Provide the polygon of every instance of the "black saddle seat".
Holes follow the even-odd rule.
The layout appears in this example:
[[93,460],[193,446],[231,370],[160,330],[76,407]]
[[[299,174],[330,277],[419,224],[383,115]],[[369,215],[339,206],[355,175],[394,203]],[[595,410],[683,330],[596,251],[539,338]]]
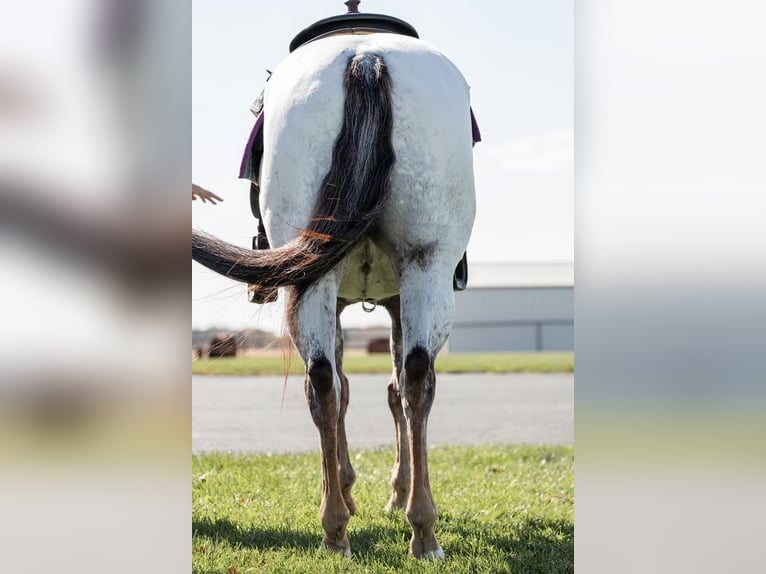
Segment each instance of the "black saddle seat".
[[291,42],[288,50],[292,52],[301,46],[318,38],[339,33],[357,34],[381,32],[386,33],[394,33],[419,38],[417,31],[408,23],[392,16],[377,14],[352,12],[330,17],[318,21],[298,33]]

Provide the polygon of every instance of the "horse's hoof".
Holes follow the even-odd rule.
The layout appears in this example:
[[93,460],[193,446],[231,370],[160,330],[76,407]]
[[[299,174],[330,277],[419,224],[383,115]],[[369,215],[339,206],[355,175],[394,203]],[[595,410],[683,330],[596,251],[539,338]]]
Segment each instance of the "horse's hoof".
[[385,513],[389,514],[398,510],[403,510],[406,506],[407,501],[406,497],[401,498],[394,494],[386,505],[384,509]]
[[339,544],[334,543],[325,538],[323,541],[323,547],[328,550],[334,553],[341,554],[346,557],[350,557],[352,556],[349,543],[347,539],[343,541],[345,545],[343,543]]
[[424,559],[443,561],[445,557],[444,551],[438,546],[437,549],[432,551],[426,552]]
[[415,557],[419,560],[430,560],[443,561],[445,558],[445,554],[443,550],[439,547],[434,550],[426,551],[422,554],[418,556],[416,554]]
[[410,543],[410,554],[416,558],[422,560],[436,560],[440,561],[444,559],[445,555],[434,535],[432,534],[426,537],[413,536]]

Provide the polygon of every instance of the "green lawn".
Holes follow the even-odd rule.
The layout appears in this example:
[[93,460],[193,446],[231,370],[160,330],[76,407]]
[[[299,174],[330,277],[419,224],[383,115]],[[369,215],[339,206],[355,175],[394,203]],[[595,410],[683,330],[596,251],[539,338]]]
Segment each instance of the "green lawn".
[[321,484],[319,455],[205,455],[193,457],[193,534],[192,557],[194,573],[363,573],[438,572],[454,574],[497,573],[573,573],[573,528],[574,506],[573,481],[574,452],[572,447],[486,446],[482,447],[444,447],[428,450],[432,489],[439,513],[435,529],[447,557],[443,563],[417,561],[408,555],[410,528],[402,511],[387,515],[382,511],[389,494],[388,482],[394,449],[351,453],[358,480],[353,490],[359,511],[350,521],[348,531],[353,557],[349,560],[320,549],[322,530],[317,516]]
[[[457,373],[478,372],[501,373],[528,372],[574,372],[574,354],[570,352],[555,353],[547,352],[543,353],[452,354],[445,354],[438,357],[436,363],[437,373]],[[192,360],[192,374],[229,375],[284,375],[285,364],[282,356],[258,356],[256,357],[244,357]],[[372,355],[350,355],[344,358],[344,369],[348,374],[369,373],[391,373],[391,360],[387,354],[374,354]],[[291,374],[302,374],[304,369],[302,362],[296,353],[291,360]]]

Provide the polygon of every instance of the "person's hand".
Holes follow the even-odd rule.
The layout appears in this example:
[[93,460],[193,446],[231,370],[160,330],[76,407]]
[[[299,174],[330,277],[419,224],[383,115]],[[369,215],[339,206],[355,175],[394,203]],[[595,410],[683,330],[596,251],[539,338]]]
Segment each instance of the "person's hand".
[[196,200],[198,196],[204,203],[209,202],[216,205],[216,201],[223,201],[223,199],[215,194],[195,184],[192,184],[192,201]]

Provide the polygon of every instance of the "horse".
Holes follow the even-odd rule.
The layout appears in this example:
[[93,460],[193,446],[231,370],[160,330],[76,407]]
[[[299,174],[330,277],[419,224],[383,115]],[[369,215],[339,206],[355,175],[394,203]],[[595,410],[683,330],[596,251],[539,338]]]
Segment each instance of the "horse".
[[278,288],[286,299],[286,325],[305,366],[305,396],[320,439],[322,484],[320,512],[324,547],[351,556],[346,526],[357,508],[351,491],[355,476],[349,457],[344,419],[349,402],[349,381],[343,371],[343,345],[340,315],[344,308],[355,303],[382,305],[390,314],[393,372],[386,391],[396,431],[396,456],[391,479],[392,491],[386,509],[403,509],[413,530],[408,551],[418,559],[445,558],[434,531],[437,513],[430,489],[427,458],[427,424],[436,389],[434,362],[450,333],[454,310],[453,271],[467,247],[475,216],[470,89],[458,68],[441,53],[419,38],[387,33],[336,35],[311,42],[294,51],[274,70],[265,90],[264,153],[260,171],[260,209],[271,249],[258,251],[235,246],[193,229],[192,258],[212,270],[266,293]]

